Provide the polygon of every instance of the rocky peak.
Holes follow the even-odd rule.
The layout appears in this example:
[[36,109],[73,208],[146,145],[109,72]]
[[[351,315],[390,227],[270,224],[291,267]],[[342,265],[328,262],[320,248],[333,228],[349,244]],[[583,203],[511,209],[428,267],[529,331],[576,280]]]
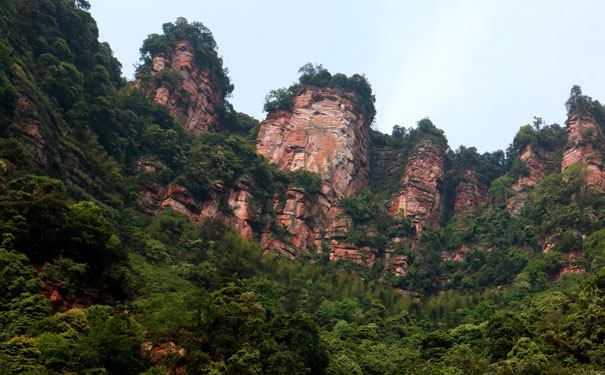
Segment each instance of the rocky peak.
[[356,95],[336,88],[320,88],[312,86],[303,86],[295,96],[292,112],[280,111],[271,113],[261,125],[257,140],[257,152],[282,168],[295,170],[300,168],[321,174],[323,182],[323,193],[331,203],[336,203],[341,198],[352,194],[366,187],[369,181],[369,159],[368,154],[370,126],[372,119],[352,101],[345,96]]
[[589,115],[583,115],[573,114],[568,120],[566,129],[568,137],[568,142],[563,154],[561,166],[561,171],[563,172],[572,165],[578,164],[582,164],[587,171],[586,181],[588,185],[598,187],[602,192],[605,188],[605,172],[603,169],[603,156],[600,150],[600,146],[603,140],[602,130],[593,117]]
[[168,107],[170,112],[183,126],[186,130],[197,135],[204,130],[216,130],[220,127],[219,118],[219,110],[224,103],[225,90],[220,85],[215,73],[209,67],[196,61],[195,53],[190,42],[186,40],[177,41],[171,54],[159,53],[152,58],[150,90],[154,102]]
[[424,223],[435,227],[441,224],[443,211],[443,187],[445,164],[445,150],[440,146],[435,144],[428,139],[418,144],[408,159],[405,174],[400,191],[394,195],[394,199],[389,206],[389,212],[396,216],[400,211],[416,225],[417,233],[421,233]]
[[257,141],[257,151],[281,168],[291,170],[304,169],[308,171],[319,173],[322,179],[322,190],[319,195],[311,197],[299,189],[290,189],[286,194],[286,201],[282,202],[276,197],[273,205],[277,214],[276,221],[277,226],[287,229],[287,240],[277,238],[270,233],[264,233],[261,241],[266,249],[277,249],[290,256],[296,256],[312,245],[321,250],[323,240],[330,244],[331,251],[340,244],[331,238],[324,237],[322,233],[336,232],[336,228],[346,227],[339,218],[341,211],[336,205],[339,199],[355,193],[367,187],[369,182],[369,133],[372,117],[359,105],[352,100],[355,94],[338,88],[303,86],[297,92],[293,100],[293,108],[290,112],[281,110],[270,113],[266,120],[261,123]]

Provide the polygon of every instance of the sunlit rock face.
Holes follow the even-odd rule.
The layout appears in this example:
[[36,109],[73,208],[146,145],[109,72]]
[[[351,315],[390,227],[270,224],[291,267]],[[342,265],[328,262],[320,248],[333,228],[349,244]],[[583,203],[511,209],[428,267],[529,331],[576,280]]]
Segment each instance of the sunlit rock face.
[[347,97],[355,94],[332,88],[319,88],[308,86],[302,88],[294,100],[294,107],[291,112],[279,111],[270,114],[261,125],[257,140],[257,152],[283,168],[293,170],[300,168],[320,174],[324,183],[323,193],[332,203],[343,197],[351,195],[367,186],[369,177],[369,164],[368,153],[371,118]]
[[402,182],[402,187],[395,195],[389,207],[389,212],[395,216],[401,212],[415,224],[417,233],[421,233],[423,225],[438,227],[443,219],[443,187],[445,164],[445,150],[441,147],[428,140],[418,143],[407,162],[405,175]]
[[170,112],[183,126],[186,130],[196,135],[207,130],[216,130],[220,129],[219,110],[223,105],[225,93],[219,84],[216,76],[209,67],[197,62],[190,41],[181,41],[176,43],[173,53],[169,55],[161,53],[153,57],[151,73],[152,77],[151,88],[154,102],[168,107]]
[[[372,117],[351,99],[356,94],[339,89],[305,86],[300,89],[294,99],[292,111],[278,111],[271,113],[261,125],[257,140],[257,151],[281,168],[292,170],[303,169],[320,174],[322,181],[322,192],[312,198],[299,189],[290,189],[286,194],[286,202],[281,202],[276,198],[274,202],[277,224],[287,230],[288,240],[278,239],[273,235],[265,233],[261,241],[266,249],[277,249],[294,257],[301,252],[306,252],[309,246],[313,245],[320,251],[328,251],[321,246],[327,243],[330,249],[344,247],[331,234],[336,228],[343,229],[340,210],[336,206],[340,199],[353,194],[367,187],[369,182],[369,133]],[[343,257],[355,250],[347,251],[343,249],[334,257]],[[350,255],[352,259],[362,259],[357,255]],[[371,263],[372,256],[366,259]]]
[[475,171],[471,169],[465,171],[464,178],[457,183],[455,188],[454,205],[453,209],[455,213],[458,212],[462,212],[472,210],[478,207],[480,203],[489,202],[489,197],[486,186],[480,183],[480,181]]
[[590,116],[581,116],[574,114],[567,120],[567,128],[568,142],[563,154],[561,166],[562,173],[571,166],[577,164],[581,164],[587,172],[586,179],[587,184],[598,188],[603,192],[605,187],[605,173],[603,170],[603,157],[600,150],[603,140],[603,136],[600,128],[594,119]]

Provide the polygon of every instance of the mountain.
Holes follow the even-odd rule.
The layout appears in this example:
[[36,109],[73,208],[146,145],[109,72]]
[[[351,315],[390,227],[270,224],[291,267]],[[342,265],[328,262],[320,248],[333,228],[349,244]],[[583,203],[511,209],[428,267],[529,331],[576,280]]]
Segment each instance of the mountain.
[[506,151],[479,154],[473,146],[450,150],[445,134],[426,117],[410,128],[395,126],[390,136],[371,129],[375,111],[371,85],[363,75],[332,74],[320,65],[304,64],[298,82],[268,93],[263,122],[237,111],[228,101],[232,86],[210,29],[180,17],[143,41],[136,81],[125,80],[108,44],[99,42],[97,27],[84,0],[0,0],[0,284],[4,293],[0,297],[0,373],[233,374],[481,374],[599,374],[604,364],[605,207],[603,170],[605,109],[574,85],[568,102],[566,127],[544,124],[540,118],[521,128]]

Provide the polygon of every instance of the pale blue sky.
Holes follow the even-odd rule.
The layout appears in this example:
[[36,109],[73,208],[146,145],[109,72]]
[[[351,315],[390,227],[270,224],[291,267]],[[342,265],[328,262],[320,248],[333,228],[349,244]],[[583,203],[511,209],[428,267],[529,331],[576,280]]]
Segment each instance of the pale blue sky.
[[572,85],[580,84],[586,94],[605,103],[605,1],[512,0],[440,1],[374,1],[202,0],[91,0],[91,11],[99,26],[101,40],[109,42],[117,57],[122,62],[124,75],[132,80],[139,47],[148,34],[161,32],[161,25],[182,16],[205,24],[213,33],[235,88],[231,101],[236,109],[263,120],[262,105],[269,90],[289,85],[298,78],[297,68],[308,62],[321,63],[333,73],[366,73],[377,99],[376,128],[389,134],[394,124],[409,127],[427,116],[446,133],[451,148],[476,146],[480,152],[506,148],[520,126],[531,122],[534,115],[541,116],[548,123],[565,121],[565,103]]

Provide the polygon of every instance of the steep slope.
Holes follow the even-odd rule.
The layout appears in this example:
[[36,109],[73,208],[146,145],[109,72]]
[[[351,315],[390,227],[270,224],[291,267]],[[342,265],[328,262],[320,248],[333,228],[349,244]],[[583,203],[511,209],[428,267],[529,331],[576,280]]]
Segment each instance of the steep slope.
[[257,140],[257,151],[281,168],[292,170],[301,168],[321,175],[323,183],[322,192],[331,203],[335,203],[341,198],[361,190],[367,186],[369,175],[368,146],[370,125],[372,118],[347,97],[355,94],[341,89],[304,86],[296,93],[292,112],[272,112],[261,125]]
[[603,166],[603,155],[601,150],[604,143],[602,130],[593,117],[589,115],[583,115],[575,113],[567,120],[567,127],[568,143],[564,151],[561,166],[561,171],[563,172],[573,165],[580,164],[587,170],[586,180],[588,185],[596,187],[602,192],[605,188],[605,172]]
[[[293,107],[291,111],[278,111],[270,113],[265,121],[261,123],[257,141],[257,151],[281,168],[291,170],[302,169],[319,174],[321,178],[321,193],[313,197],[306,197],[304,192],[291,188],[286,194],[286,200],[283,205],[277,200],[273,203],[277,214],[277,224],[285,227],[292,236],[291,241],[296,250],[288,250],[294,254],[307,251],[309,244],[322,249],[322,232],[330,232],[343,229],[337,218],[340,214],[337,204],[340,199],[353,194],[367,187],[369,176],[369,165],[368,154],[370,125],[373,117],[358,104],[349,98],[358,94],[338,88],[326,87],[302,86],[297,90],[293,100]],[[289,247],[269,234],[262,239],[266,248],[278,248],[283,251]]]
[[428,140],[422,142],[415,147],[407,163],[404,177],[401,188],[389,206],[389,212],[394,216],[401,212],[416,226],[417,233],[421,233],[424,225],[437,227],[441,224],[443,217],[443,187],[445,171],[445,151],[443,147]]
[[453,212],[455,213],[467,211],[476,209],[479,205],[479,204],[488,202],[490,198],[487,191],[487,187],[480,182],[476,171],[472,169],[466,169],[463,179],[456,184],[454,195],[454,201]]
[[519,156],[518,160],[523,163],[527,169],[525,173],[519,176],[515,182],[510,186],[514,193],[508,200],[507,204],[512,213],[519,213],[528,197],[528,192],[535,187],[552,171],[552,167],[554,160],[554,152],[543,148],[539,146],[533,146],[529,143]]
[[138,74],[138,78],[145,90],[149,92],[154,102],[166,106],[170,112],[183,126],[187,131],[197,135],[203,131],[210,130],[219,130],[221,126],[220,118],[226,92],[226,88],[221,84],[219,76],[222,72],[217,73],[209,66],[201,61],[194,48],[190,40],[176,40],[171,50],[154,53],[151,57],[151,76],[143,74]]

